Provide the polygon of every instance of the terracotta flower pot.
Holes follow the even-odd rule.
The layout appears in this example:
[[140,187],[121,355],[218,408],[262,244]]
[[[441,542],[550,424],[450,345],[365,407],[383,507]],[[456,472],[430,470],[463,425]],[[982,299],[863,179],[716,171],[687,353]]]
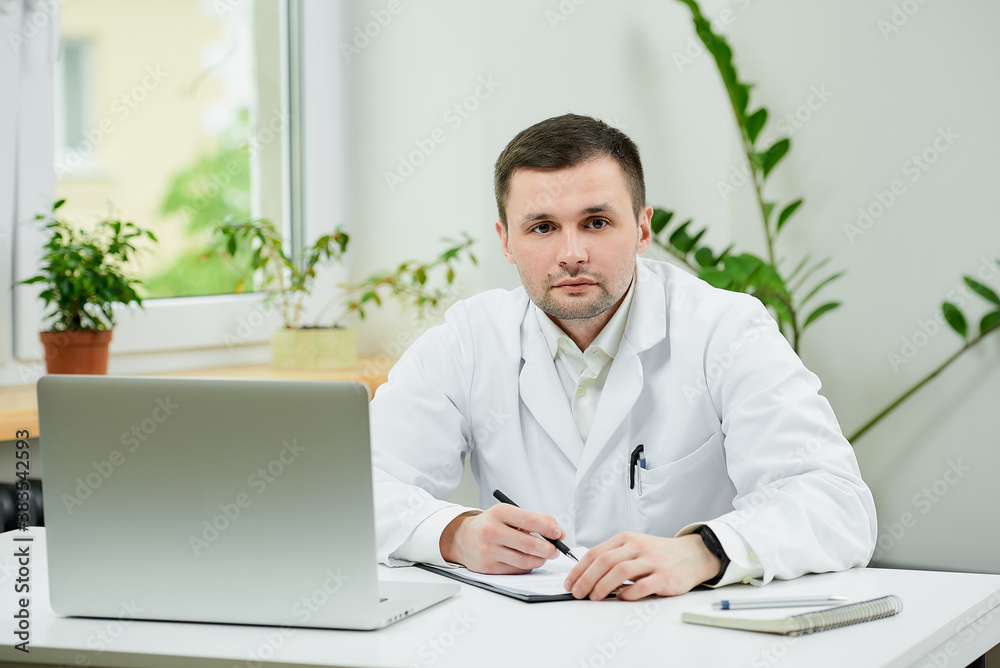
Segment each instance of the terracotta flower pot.
[[93,374],[106,375],[108,367],[108,349],[113,333],[109,330],[77,330],[75,331],[59,331],[41,332],[39,336],[44,348],[47,373],[52,374]]

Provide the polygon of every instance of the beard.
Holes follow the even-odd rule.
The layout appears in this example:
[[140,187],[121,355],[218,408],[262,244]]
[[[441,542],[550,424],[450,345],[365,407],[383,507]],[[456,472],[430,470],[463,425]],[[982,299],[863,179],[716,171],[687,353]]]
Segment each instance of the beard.
[[[605,286],[607,281],[605,276],[579,271],[550,279],[539,295],[528,294],[533,302],[544,312],[551,317],[563,320],[589,319],[597,317],[608,310],[618,302],[624,294],[615,296],[610,293]],[[554,284],[567,278],[575,278],[584,276],[597,282],[593,286],[586,289],[596,293],[588,297],[567,295],[565,299],[561,300],[551,293],[550,289]],[[528,285],[523,274],[522,285]]]
[[544,312],[550,316],[562,320],[585,319],[595,318],[605,312],[617,303],[620,298],[612,295],[602,286],[598,285],[599,294],[591,298],[571,297],[569,303],[564,302],[560,303],[553,296],[546,294],[535,303]]

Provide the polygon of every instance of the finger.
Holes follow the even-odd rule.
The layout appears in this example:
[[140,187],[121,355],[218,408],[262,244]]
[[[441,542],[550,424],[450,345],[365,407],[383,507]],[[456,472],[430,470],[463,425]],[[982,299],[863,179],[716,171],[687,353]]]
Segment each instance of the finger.
[[589,596],[591,600],[602,600],[620,588],[625,589],[636,585],[625,585],[625,581],[637,582],[650,579],[650,575],[654,572],[652,566],[641,559],[631,559],[618,563],[605,574],[594,586]]
[[[568,578],[565,585],[575,598],[580,599],[588,597],[592,592],[594,586],[615,564],[606,556],[611,553],[606,551],[586,564],[582,562],[575,567]],[[582,567],[582,571],[574,577],[573,572]],[[590,557],[590,551],[586,556]]]
[[620,547],[623,543],[622,535],[619,534],[607,540],[588,550],[575,566],[571,570],[564,585],[567,591],[570,591],[583,573],[587,571],[594,562],[597,559],[609,550]]
[[621,586],[616,593],[616,598],[626,601],[634,601],[639,600],[648,596],[660,593],[658,580],[653,574],[636,580],[633,579],[634,584]]
[[524,574],[542,566],[546,563],[546,559],[522,553],[506,547],[496,546],[489,553],[487,559],[489,573],[496,574]]
[[512,530],[508,527],[506,532],[502,534],[499,544],[512,550],[538,558],[544,561],[558,557],[559,552],[554,545],[532,534],[516,530]]
[[559,555],[557,549],[545,540],[517,528],[511,526],[505,522],[503,517],[491,517],[487,518],[479,533],[481,541],[494,546],[507,548],[545,560],[554,558]]
[[567,591],[571,591],[578,580],[587,570],[593,562],[596,557],[595,552],[598,548],[592,548],[575,564],[569,573],[564,583],[564,587]]
[[[572,585],[571,590],[576,599],[589,597],[596,601],[605,597],[626,579],[630,579],[628,573],[622,571],[621,565],[634,559],[638,556],[636,550],[626,545],[611,547],[615,539],[609,539],[608,548],[593,561]],[[595,591],[598,584],[607,577],[612,569],[620,568],[610,579],[604,581],[600,591]],[[617,582],[611,583],[617,577]]]
[[548,533],[544,533],[538,532],[542,535],[555,540],[563,540],[566,536],[566,532],[559,527],[558,522],[553,516],[547,515],[543,515],[544,520],[552,526],[553,530]]
[[544,515],[508,504],[497,504],[490,509],[499,520],[514,528],[554,539],[562,539],[565,535],[553,517]]

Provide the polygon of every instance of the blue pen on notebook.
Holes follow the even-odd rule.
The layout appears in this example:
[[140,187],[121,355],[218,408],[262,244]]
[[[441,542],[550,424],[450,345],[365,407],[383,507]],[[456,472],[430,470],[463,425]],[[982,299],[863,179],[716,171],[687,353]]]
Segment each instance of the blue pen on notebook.
[[733,610],[763,608],[811,606],[831,606],[846,602],[849,597],[841,596],[817,596],[806,596],[783,598],[751,598],[728,600],[723,600],[713,603],[713,608],[725,610]]

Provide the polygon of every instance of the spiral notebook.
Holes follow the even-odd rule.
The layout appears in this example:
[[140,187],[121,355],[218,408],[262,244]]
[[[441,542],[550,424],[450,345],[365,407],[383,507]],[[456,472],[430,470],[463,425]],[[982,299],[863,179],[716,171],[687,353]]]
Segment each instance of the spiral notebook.
[[821,610],[789,615],[787,607],[783,612],[772,609],[704,612],[683,612],[681,618],[683,622],[717,627],[794,636],[837,628],[892,616],[902,611],[902,600],[894,594],[866,601],[851,603]]

